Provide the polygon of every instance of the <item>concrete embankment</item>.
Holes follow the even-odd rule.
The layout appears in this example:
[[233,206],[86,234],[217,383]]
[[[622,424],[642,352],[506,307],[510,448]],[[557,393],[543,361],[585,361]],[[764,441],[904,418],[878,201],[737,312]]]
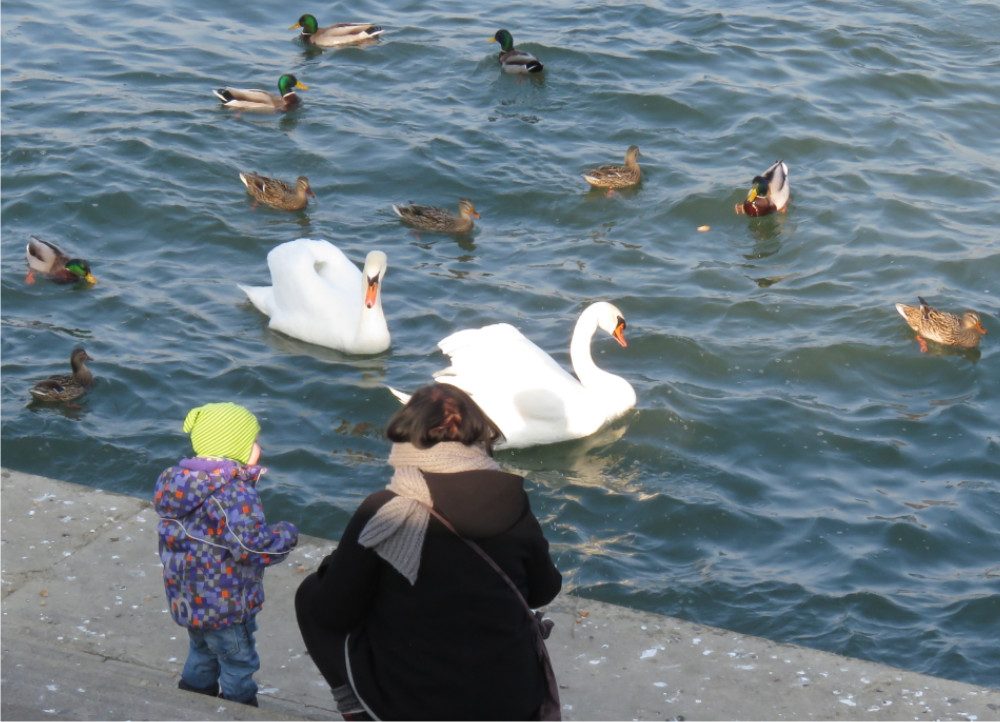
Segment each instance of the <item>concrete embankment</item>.
[[[213,719],[338,719],[330,692],[306,655],[293,618],[293,596],[299,582],[332,549],[333,541],[306,537],[285,563],[270,570],[265,578],[267,601],[259,620],[260,706],[259,710],[176,690],[176,684],[186,653],[186,634],[167,614],[156,547],[156,515],[148,501],[2,469],[2,681],[2,719],[162,720]],[[562,594],[547,610],[556,625],[548,644],[560,684],[565,719],[796,719],[948,719],[983,720],[1000,718],[1000,690],[977,687]]]

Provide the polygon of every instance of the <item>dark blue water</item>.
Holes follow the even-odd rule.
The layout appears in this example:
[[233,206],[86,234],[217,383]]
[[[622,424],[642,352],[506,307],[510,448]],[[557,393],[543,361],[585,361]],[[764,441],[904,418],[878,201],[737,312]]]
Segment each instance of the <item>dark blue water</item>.
[[[146,497],[159,470],[188,450],[180,425],[189,407],[211,400],[238,400],[261,416],[269,475],[264,492],[270,517],[292,519],[309,533],[336,538],[359,500],[388,482],[382,427],[397,406],[384,385],[413,390],[447,363],[434,344],[458,328],[508,321],[566,365],[572,324],[590,300],[611,300],[628,316],[629,349],[602,335],[592,345],[598,365],[630,379],[638,394],[637,410],[589,440],[501,454],[502,463],[525,474],[568,588],[581,595],[976,683],[998,686],[1000,598],[1000,355],[997,350],[998,246],[1000,10],[994,3],[778,3],[746,9],[690,3],[403,3],[290,9],[209,2],[103,4],[79,0],[4,3],[2,31],[2,464],[10,467]],[[267,285],[266,255],[274,245],[303,236],[330,239],[358,263],[376,247],[389,255],[384,304],[394,342],[388,354],[359,359],[272,333],[235,284]],[[946,310],[977,309],[989,333],[978,352],[920,351],[893,305],[921,295]],[[88,289],[24,283],[24,244],[32,233],[90,259],[100,283]],[[239,114],[220,108],[210,89],[225,85],[272,88],[285,71],[309,85],[302,110],[286,116]],[[389,204],[410,201],[453,207],[460,196],[473,199],[482,216],[472,238],[411,234],[393,215]],[[82,342],[100,382],[78,410],[27,406],[33,380],[68,369],[69,351]],[[322,21],[373,20],[387,27],[378,45],[326,52],[303,49],[286,29],[306,10]],[[301,214],[252,208],[236,175],[247,168],[287,179],[307,174],[319,199]],[[780,157],[791,167],[792,204],[784,216],[750,219],[732,213],[755,175]],[[643,150],[641,189],[609,198],[586,190],[580,172],[619,159],[633,142]],[[543,79],[501,76],[489,38],[501,25],[547,65]]]

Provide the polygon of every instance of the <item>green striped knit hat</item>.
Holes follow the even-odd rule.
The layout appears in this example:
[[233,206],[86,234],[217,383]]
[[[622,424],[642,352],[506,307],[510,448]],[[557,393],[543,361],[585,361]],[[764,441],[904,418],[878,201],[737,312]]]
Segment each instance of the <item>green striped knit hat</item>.
[[243,406],[229,402],[207,404],[192,409],[186,416],[183,426],[183,431],[190,434],[195,454],[201,457],[221,457],[235,460],[243,464],[247,463],[260,430],[260,426],[255,416]]

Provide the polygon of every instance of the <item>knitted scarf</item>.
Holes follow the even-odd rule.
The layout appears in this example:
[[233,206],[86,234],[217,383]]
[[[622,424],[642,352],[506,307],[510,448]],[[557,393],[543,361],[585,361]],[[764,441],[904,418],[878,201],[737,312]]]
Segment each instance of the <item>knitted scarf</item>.
[[430,514],[424,505],[433,506],[431,495],[422,471],[433,473],[451,473],[475,470],[499,470],[499,466],[481,446],[467,446],[459,442],[441,442],[427,449],[420,449],[409,443],[394,443],[387,462],[394,467],[394,475],[386,488],[398,495],[382,506],[363,528],[359,536],[359,543],[366,548],[370,548],[403,575],[412,585],[416,582]]

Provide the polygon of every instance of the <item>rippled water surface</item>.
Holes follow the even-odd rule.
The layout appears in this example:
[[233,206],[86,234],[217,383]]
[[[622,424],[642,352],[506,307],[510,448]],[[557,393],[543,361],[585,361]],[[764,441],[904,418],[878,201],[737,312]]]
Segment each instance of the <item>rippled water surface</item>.
[[[381,428],[397,406],[384,385],[413,389],[447,363],[434,344],[453,330],[505,320],[565,363],[576,315],[593,299],[613,300],[628,317],[629,349],[602,335],[592,344],[597,363],[633,382],[638,409],[600,434],[582,441],[501,454],[503,464],[524,473],[569,589],[581,595],[976,683],[999,685],[1000,523],[1000,245],[997,238],[1000,173],[1000,9],[995,3],[773,3],[746,10],[702,3],[376,3],[316,7],[202,2],[108,4],[77,0],[48,4],[10,0],[2,17],[2,463],[10,467],[146,497],[158,471],[188,449],[179,425],[189,407],[209,400],[236,399],[259,413],[270,474],[263,490],[270,517],[292,519],[307,533],[336,538],[359,500],[388,482]],[[273,333],[235,284],[267,284],[267,250],[301,236],[330,239],[358,262],[374,247],[389,254],[384,303],[394,341],[390,352],[374,357],[349,357]],[[945,309],[979,309],[989,333],[978,352],[920,351],[892,304],[920,296]],[[90,289],[24,283],[24,244],[32,233],[89,258],[101,283]],[[69,350],[85,343],[100,381],[79,410],[28,407],[31,381],[67,369]],[[221,108],[209,90],[224,85],[271,88],[289,70],[310,86],[303,109],[286,116],[236,114]],[[483,215],[472,238],[414,234],[399,224],[389,204],[410,201],[449,206],[471,197]],[[368,48],[305,50],[286,29],[306,10],[325,22],[369,18],[387,27],[381,42]],[[284,177],[307,174],[320,200],[299,214],[252,207],[236,176],[244,168]],[[732,213],[754,175],[781,157],[791,168],[793,196],[788,215],[750,220]],[[587,191],[579,172],[620,158],[632,142],[641,147],[645,177],[639,190],[612,197]],[[542,79],[501,76],[488,38],[501,26],[547,65]]]

